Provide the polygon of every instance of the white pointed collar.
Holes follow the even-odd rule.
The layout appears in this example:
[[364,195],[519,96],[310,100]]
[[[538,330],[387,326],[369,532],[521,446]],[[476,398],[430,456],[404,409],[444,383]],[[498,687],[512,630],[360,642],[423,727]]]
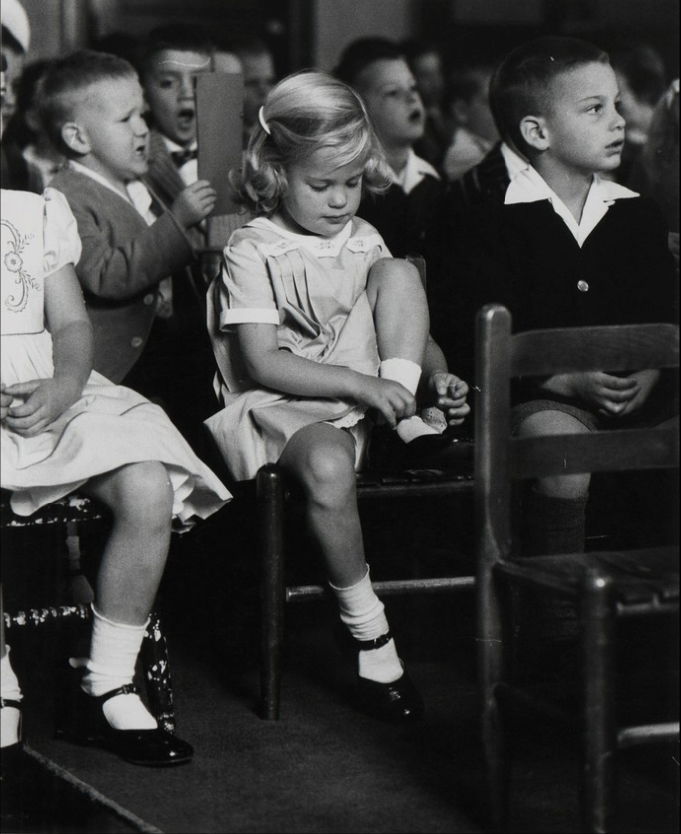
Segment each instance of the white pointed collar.
[[505,204],[527,203],[548,200],[554,210],[565,223],[580,247],[607,212],[608,208],[618,199],[638,197],[637,193],[613,181],[601,178],[598,174],[594,174],[579,224],[561,198],[554,192],[535,168],[526,162],[522,167],[518,165],[506,191]]

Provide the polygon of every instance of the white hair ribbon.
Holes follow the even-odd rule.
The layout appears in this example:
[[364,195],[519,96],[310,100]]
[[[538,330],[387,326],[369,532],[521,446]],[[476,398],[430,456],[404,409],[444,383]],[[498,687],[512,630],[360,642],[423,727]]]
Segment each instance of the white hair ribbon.
[[271,131],[269,125],[265,119],[263,106],[260,106],[258,113],[258,119],[261,126],[267,135],[271,135]]

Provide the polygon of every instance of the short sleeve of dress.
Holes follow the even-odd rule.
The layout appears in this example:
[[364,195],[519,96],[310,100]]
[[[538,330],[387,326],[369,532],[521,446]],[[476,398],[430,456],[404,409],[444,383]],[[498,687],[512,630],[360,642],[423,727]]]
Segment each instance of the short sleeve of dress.
[[224,260],[221,274],[219,324],[221,330],[227,329],[233,325],[241,323],[262,323],[279,325],[279,315],[265,257],[256,240],[237,231],[224,251]]
[[44,207],[43,226],[43,261],[44,275],[46,276],[60,269],[67,264],[76,264],[80,258],[82,246],[78,233],[77,223],[64,195],[56,189],[46,188],[43,194]]

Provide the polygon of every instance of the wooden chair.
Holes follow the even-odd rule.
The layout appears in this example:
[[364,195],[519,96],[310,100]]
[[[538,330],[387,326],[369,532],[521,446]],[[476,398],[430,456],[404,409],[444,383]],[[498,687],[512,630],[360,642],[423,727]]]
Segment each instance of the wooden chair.
[[509,662],[513,644],[509,592],[516,587],[541,589],[542,594],[554,594],[577,601],[582,632],[583,682],[581,693],[581,727],[583,735],[583,815],[585,831],[610,831],[616,800],[616,750],[644,743],[674,739],[680,730],[678,722],[619,727],[616,708],[621,701],[615,689],[616,623],[623,618],[657,617],[678,611],[678,541],[666,547],[517,558],[512,554],[511,499],[512,481],[555,474],[678,468],[678,430],[676,426],[596,432],[588,434],[519,439],[510,437],[510,390],[512,377],[541,376],[574,371],[678,367],[678,327],[668,324],[582,328],[525,332],[512,335],[510,312],[499,305],[488,305],[479,312],[477,324],[477,383],[481,389],[476,411],[475,460],[476,531],[478,555],[477,592],[479,667],[482,704],[482,735],[492,821],[496,831],[506,820],[509,790],[508,741],[504,717],[511,701],[558,716],[556,703],[528,686]]
[[[261,468],[256,477],[256,492],[259,559],[262,567],[261,596],[261,718],[276,721],[280,716],[280,695],[284,638],[284,612],[286,604],[318,600],[328,592],[322,584],[296,585],[286,583],[286,547],[284,528],[286,508],[298,498],[298,492],[286,478],[282,469],[277,464],[268,464]],[[358,502],[389,498],[425,498],[435,496],[451,496],[453,502],[458,497],[471,494],[472,478],[463,453],[462,472],[431,470],[410,470],[396,473],[380,472],[362,472],[357,475]],[[431,578],[427,577],[374,581],[373,585],[379,597],[412,593],[438,593],[472,588],[475,582],[473,575],[451,575]],[[472,456],[471,441],[460,441],[465,445]]]
[[[30,536],[31,529],[54,528],[59,530],[62,541],[60,556],[67,556],[56,570],[57,584],[67,584],[77,578],[81,593],[77,599],[57,599],[59,593],[56,588],[54,605],[3,612],[3,627],[11,632],[17,629],[31,629],[90,621],[91,610],[88,600],[93,598],[92,590],[81,572],[79,531],[82,525],[103,522],[105,510],[85,495],[73,493],[42,508],[30,516],[18,516],[12,511],[9,501],[11,493],[3,489],[0,494],[0,526],[3,536],[3,560],[8,558],[13,546],[11,539],[14,534]],[[144,637],[140,654],[149,708],[161,728],[171,732],[175,731],[175,714],[172,685],[166,640],[158,613],[152,612]],[[57,553],[45,553],[45,559],[55,558]],[[61,583],[61,578],[65,573],[67,582]]]

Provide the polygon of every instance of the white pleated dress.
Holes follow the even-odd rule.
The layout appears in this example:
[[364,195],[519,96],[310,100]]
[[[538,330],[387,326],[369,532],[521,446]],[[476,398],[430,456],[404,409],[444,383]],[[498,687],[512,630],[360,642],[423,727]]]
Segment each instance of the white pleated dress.
[[[12,491],[11,506],[16,514],[26,515],[82,486],[88,479],[133,462],[160,461],[166,466],[174,493],[173,515],[178,526],[191,524],[193,519],[207,517],[231,499],[231,494],[213,472],[196,455],[162,409],[127,387],[115,385],[93,370],[79,400],[37,436],[25,438],[1,424],[0,473],[2,487]],[[42,196],[25,192],[2,190],[1,243],[1,380],[4,385],[53,376],[52,338],[44,325],[44,286],[65,264],[78,262],[81,248],[76,222],[65,199],[58,191],[47,188]]]
[[378,376],[379,360],[376,331],[366,291],[369,272],[374,263],[391,255],[384,241],[371,225],[355,217],[332,239],[285,231],[265,217],[257,217],[233,233],[224,252],[223,273],[214,280],[208,292],[208,327],[221,378],[220,391],[226,406],[205,421],[236,480],[253,478],[263,464],[277,461],[289,440],[300,428],[323,421],[350,431],[356,442],[356,468],[360,468],[370,426],[365,410],[355,402],[338,398],[300,397],[262,388],[248,378],[239,352],[235,324],[264,323],[276,325],[279,348],[318,363],[348,367],[363,374]]

